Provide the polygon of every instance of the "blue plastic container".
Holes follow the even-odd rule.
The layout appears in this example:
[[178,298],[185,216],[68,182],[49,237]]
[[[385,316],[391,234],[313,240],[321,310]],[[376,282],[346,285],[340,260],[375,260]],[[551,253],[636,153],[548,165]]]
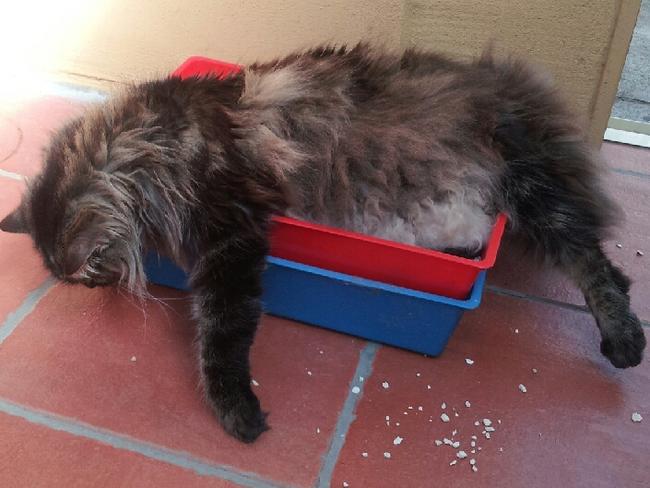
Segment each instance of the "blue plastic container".
[[[480,272],[468,300],[458,300],[407,289],[326,270],[273,257],[267,257],[268,267],[264,275],[264,289],[263,302],[266,313],[330,329],[390,345],[434,356],[440,355],[465,311],[477,308],[480,304],[486,276],[486,271]],[[154,283],[179,289],[187,289],[186,274],[167,259],[151,254],[147,256],[145,267],[149,280]]]

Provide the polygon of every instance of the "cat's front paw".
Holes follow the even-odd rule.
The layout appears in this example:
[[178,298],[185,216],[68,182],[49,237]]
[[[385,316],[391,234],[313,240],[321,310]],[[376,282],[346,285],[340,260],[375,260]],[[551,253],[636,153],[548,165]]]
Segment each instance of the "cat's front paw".
[[253,442],[264,432],[270,428],[266,422],[267,413],[261,411],[259,400],[252,393],[249,395],[242,395],[234,401],[227,402],[228,407],[215,407],[219,419],[225,431],[242,442],[249,443]]
[[637,366],[641,361],[643,357],[643,352],[646,346],[646,339],[642,328],[638,318],[634,314],[630,313],[624,317],[622,324],[615,328],[610,328],[611,333],[603,333],[601,345],[601,351],[603,355],[607,357],[614,366],[618,368],[625,368]]

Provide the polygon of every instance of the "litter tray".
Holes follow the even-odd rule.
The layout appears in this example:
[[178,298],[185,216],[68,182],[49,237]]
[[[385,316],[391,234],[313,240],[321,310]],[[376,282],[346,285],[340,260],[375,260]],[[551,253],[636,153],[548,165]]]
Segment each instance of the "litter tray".
[[[474,260],[404,244],[285,217],[275,217],[270,238],[271,244],[271,255],[277,257],[345,274],[406,288],[463,300],[468,297],[478,275],[494,265],[507,219],[502,213],[497,218],[488,242],[480,259]],[[203,57],[189,57],[173,74],[182,77],[207,75],[226,76],[241,70],[240,66]]]
[[[263,283],[263,304],[266,313],[330,329],[394,346],[434,356],[441,354],[464,312],[478,307],[481,301],[486,272],[479,273],[468,300],[459,300],[412,290],[352,276],[274,257],[268,257]],[[146,256],[145,267],[150,282],[187,291],[186,274],[167,259],[152,252]]]

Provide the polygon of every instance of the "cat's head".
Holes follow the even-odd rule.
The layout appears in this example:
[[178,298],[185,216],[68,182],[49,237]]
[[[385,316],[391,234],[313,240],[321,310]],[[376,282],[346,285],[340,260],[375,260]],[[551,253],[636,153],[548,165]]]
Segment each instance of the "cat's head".
[[45,152],[44,168],[40,174],[28,183],[28,188],[19,206],[0,222],[0,229],[7,232],[25,233],[30,235],[46,266],[58,279],[70,283],[80,283],[90,287],[121,284],[136,292],[144,290],[144,275],[142,267],[142,215],[146,213],[141,195],[130,172],[138,169],[136,158],[146,158],[146,153],[136,151],[143,136],[143,128],[126,130],[115,133],[106,124],[105,113],[95,110],[68,124],[55,134]]

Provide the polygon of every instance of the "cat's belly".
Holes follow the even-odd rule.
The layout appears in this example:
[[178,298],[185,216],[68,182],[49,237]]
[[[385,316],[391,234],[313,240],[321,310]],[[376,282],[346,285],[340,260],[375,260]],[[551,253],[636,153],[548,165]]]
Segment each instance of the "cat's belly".
[[[488,241],[495,217],[487,213],[481,206],[462,200],[439,203],[428,198],[409,206],[406,212],[401,215],[380,210],[378,204],[372,200],[364,202],[363,208],[360,204],[351,214],[342,219],[321,219],[310,217],[306,219],[393,241],[431,249],[442,250],[448,249],[467,250],[469,254],[478,254]],[[298,212],[288,212],[292,216],[298,218],[306,218]]]

